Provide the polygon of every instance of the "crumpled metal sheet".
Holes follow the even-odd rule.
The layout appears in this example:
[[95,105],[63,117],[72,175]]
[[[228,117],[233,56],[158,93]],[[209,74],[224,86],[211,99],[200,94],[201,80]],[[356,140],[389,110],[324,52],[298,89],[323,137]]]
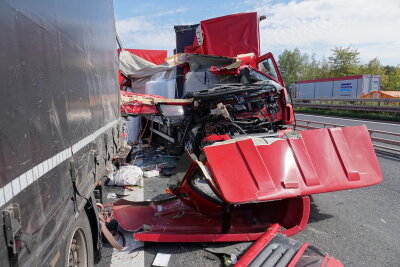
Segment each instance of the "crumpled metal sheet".
[[113,215],[123,229],[135,232],[134,236],[136,240],[142,241],[169,242],[223,242],[246,241],[257,240],[272,223],[278,222],[286,228],[281,231],[287,235],[292,235],[304,229],[307,223],[309,215],[309,207],[310,203],[308,197],[295,198],[279,201],[259,203],[231,207],[229,211],[230,215],[227,217],[223,209],[210,214],[203,214],[199,210],[178,198],[156,201],[133,202],[124,200],[119,200],[113,204]]
[[119,54],[119,58],[120,62],[119,67],[122,72],[132,78],[137,79],[151,76],[157,73],[171,69],[172,67],[165,65],[157,65],[125,50],[121,50]]
[[271,139],[255,138],[250,137],[230,140],[213,144],[203,148],[207,159],[206,165],[209,169],[212,177],[222,198],[228,203],[240,203],[281,199],[368,186],[380,183],[383,178],[367,128],[363,126],[355,126],[351,127],[322,129],[302,131],[296,136],[284,139],[280,138]]

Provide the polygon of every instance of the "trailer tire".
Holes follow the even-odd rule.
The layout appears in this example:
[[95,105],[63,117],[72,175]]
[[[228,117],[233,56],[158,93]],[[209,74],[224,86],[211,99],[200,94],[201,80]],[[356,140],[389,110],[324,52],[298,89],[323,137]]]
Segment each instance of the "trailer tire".
[[92,267],[94,264],[94,256],[92,235],[89,220],[85,211],[83,209],[79,215],[77,219],[75,220],[66,240],[64,253],[65,257],[65,262],[64,266],[72,267]]

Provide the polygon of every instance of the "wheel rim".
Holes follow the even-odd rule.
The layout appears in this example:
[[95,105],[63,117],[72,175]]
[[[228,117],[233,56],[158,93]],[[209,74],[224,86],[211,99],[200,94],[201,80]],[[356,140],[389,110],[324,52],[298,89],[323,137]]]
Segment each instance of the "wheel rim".
[[87,267],[88,265],[87,254],[87,247],[85,235],[82,229],[78,228],[75,232],[73,236],[69,245],[68,267]]

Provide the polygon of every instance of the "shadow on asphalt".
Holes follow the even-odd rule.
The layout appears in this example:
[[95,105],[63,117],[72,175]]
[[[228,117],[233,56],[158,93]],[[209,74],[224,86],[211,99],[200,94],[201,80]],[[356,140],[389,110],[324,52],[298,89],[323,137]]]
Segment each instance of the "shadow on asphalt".
[[309,221],[307,222],[312,223],[322,221],[334,217],[333,215],[320,212],[320,210],[314,200],[312,196],[310,196],[311,203],[310,208],[310,214]]

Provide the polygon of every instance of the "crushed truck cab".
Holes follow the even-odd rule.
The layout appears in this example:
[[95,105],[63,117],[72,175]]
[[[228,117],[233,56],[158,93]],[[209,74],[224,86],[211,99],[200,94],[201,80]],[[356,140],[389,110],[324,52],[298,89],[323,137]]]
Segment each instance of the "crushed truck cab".
[[[143,84],[143,79],[147,79],[146,90],[157,82],[161,86],[164,81],[166,90],[170,90],[171,76],[176,75],[175,89],[173,98],[137,92],[121,92],[122,100],[121,110],[128,115],[140,115],[152,122],[152,132],[165,140],[164,144],[185,150],[175,172],[168,184],[168,191],[172,194],[170,198],[158,201],[133,202],[122,200],[115,202],[113,208],[114,215],[123,229],[134,232],[135,240],[162,242],[225,242],[258,240],[245,256],[239,261],[238,266],[261,266],[255,262],[265,262],[265,251],[280,249],[290,254],[283,262],[290,266],[305,266],[311,254],[315,256],[315,266],[343,266],[340,262],[314,249],[307,250],[307,245],[295,245],[296,249],[283,245],[267,245],[276,236],[285,238],[305,229],[310,213],[310,195],[335,191],[352,189],[379,184],[383,178],[367,128],[363,126],[296,131],[293,108],[278,67],[271,53],[260,55],[259,38],[259,18],[256,13],[242,13],[203,21],[198,25],[176,26],[177,40],[176,56],[166,59],[164,66],[148,64],[144,69],[137,69],[134,62],[140,62],[136,55],[122,57],[128,59],[126,66],[134,66],[124,72],[127,78],[132,78],[132,88],[140,88]],[[161,70],[163,74],[153,74],[156,69]],[[306,259],[300,260],[304,252]]]

